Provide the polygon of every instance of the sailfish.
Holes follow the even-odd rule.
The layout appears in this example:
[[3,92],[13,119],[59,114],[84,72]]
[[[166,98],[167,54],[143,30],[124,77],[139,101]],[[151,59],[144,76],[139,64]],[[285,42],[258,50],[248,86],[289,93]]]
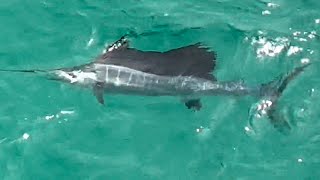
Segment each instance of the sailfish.
[[91,89],[98,102],[103,105],[106,104],[104,97],[104,93],[149,96],[176,96],[181,98],[188,109],[200,110],[202,106],[200,99],[207,96],[216,96],[220,95],[227,96],[252,96],[260,98],[267,97],[272,100],[273,104],[268,104],[268,109],[267,114],[270,118],[270,122],[278,129],[284,128],[290,128],[289,124],[284,120],[278,120],[274,112],[278,100],[289,83],[299,75],[309,64],[305,64],[296,68],[291,72],[280,77],[270,82],[253,86],[246,85],[242,80],[238,81],[220,81],[211,73],[215,69],[217,58],[217,54],[201,43],[197,43],[174,49],[162,52],[154,51],[144,51],[130,47],[130,42],[126,36],[122,36],[121,38],[107,47],[102,54],[95,58],[94,61],[82,65],[66,68],[62,68],[47,70],[0,70],[1,71],[7,71],[37,73],[46,74],[49,79],[57,80]]

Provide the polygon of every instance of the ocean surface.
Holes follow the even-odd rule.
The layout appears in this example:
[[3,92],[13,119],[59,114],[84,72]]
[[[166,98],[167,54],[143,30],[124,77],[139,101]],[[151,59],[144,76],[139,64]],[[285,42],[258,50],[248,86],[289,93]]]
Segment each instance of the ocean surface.
[[[197,112],[187,109],[178,97],[151,97],[120,95],[105,95],[106,106],[101,106],[94,97],[91,90],[56,81],[50,81],[40,75],[8,72],[0,72],[0,179],[8,180],[55,179],[114,180],[122,179],[153,180],[207,180],[211,179],[240,180],[263,179],[313,180],[320,179],[320,73],[319,69],[320,47],[320,0],[255,0],[231,0],[207,1],[189,0],[163,1],[131,0],[124,1],[80,0],[59,1],[55,0],[7,0],[0,3],[0,69],[49,69],[79,65],[93,61],[105,48],[125,34],[130,34],[131,47],[143,50],[164,51],[199,42],[203,43],[218,55],[217,64],[213,72],[219,81],[242,81],[250,85],[257,85],[268,82],[281,75],[289,72],[305,63],[312,63],[305,71],[290,83],[279,100],[277,112],[290,123],[291,129],[289,133],[284,134],[275,129],[266,116],[259,117],[255,111],[263,99],[249,96],[239,97],[215,96],[202,98],[203,108]],[[250,120],[254,126],[249,126]]]

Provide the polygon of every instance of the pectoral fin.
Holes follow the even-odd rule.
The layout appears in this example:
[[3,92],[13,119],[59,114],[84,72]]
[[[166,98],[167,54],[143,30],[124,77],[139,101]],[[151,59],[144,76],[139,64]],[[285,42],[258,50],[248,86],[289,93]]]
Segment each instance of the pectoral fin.
[[186,101],[184,102],[186,107],[189,109],[196,110],[194,111],[199,111],[201,109],[202,105],[200,99],[192,99],[188,100],[184,100]]
[[98,82],[93,88],[93,92],[97,99],[100,104],[104,105],[104,96],[103,98],[104,85],[105,84],[101,83]]

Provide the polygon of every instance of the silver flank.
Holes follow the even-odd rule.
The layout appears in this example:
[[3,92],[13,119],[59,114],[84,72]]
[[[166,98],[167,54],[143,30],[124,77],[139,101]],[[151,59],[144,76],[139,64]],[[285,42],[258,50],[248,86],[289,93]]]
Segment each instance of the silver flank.
[[198,96],[199,95],[244,95],[256,92],[257,88],[250,88],[245,86],[240,82],[215,82],[200,78],[189,76],[177,76],[173,77],[167,76],[161,76],[147,73],[124,67],[114,65],[94,64],[94,68],[98,80],[102,80],[106,85],[106,91],[110,92],[119,93],[133,94],[146,95],[192,95]]

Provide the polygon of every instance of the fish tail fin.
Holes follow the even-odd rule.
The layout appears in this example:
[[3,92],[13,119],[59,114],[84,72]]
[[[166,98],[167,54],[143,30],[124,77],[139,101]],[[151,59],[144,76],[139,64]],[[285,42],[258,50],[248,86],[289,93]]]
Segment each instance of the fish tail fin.
[[257,109],[260,112],[264,112],[261,114],[266,114],[268,117],[272,125],[278,130],[283,133],[287,134],[290,130],[291,129],[290,125],[286,119],[278,113],[277,114],[276,108],[279,100],[285,90],[290,83],[292,81],[302,73],[311,63],[308,63],[294,69],[294,70],[287,74],[279,77],[272,81],[268,83],[261,85],[260,90],[260,96],[264,99]]
[[277,96],[277,97],[281,96],[283,92],[291,81],[295,79],[299,74],[303,72],[305,68],[309,66],[312,63],[310,63],[306,64],[302,65],[304,66],[296,67],[294,70],[287,74],[279,77],[272,81],[262,85],[260,89],[260,94],[262,97],[265,96]]

